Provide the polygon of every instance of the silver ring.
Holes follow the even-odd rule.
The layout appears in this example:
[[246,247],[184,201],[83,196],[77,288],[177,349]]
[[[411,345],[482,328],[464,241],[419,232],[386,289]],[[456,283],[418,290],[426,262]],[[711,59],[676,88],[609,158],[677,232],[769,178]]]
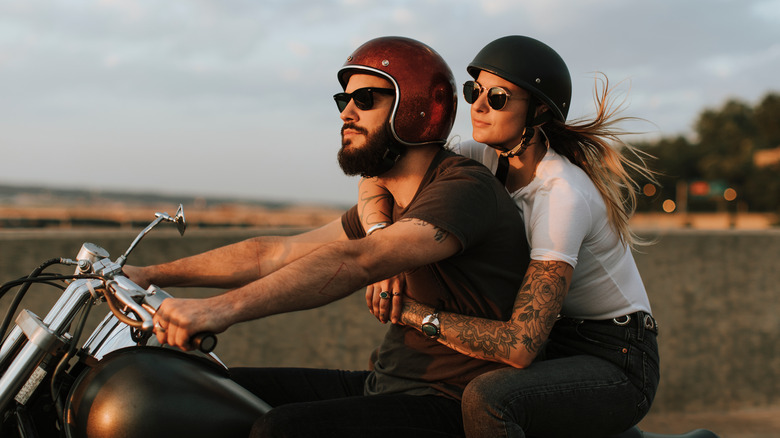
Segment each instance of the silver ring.
[[156,332],[157,331],[161,333],[165,333],[166,332],[166,328],[162,326],[158,321],[155,325]]
[[379,295],[381,299],[388,299],[390,296],[388,292],[386,291],[382,291]]

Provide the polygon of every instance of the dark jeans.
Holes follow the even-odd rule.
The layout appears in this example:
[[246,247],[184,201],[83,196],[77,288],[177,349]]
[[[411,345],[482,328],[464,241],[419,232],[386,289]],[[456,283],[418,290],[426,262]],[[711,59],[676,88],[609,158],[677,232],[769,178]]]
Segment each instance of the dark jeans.
[[274,407],[270,412],[257,420],[252,429],[250,437],[276,438],[291,437],[369,437],[373,438],[390,437],[431,437],[436,438],[464,436],[460,403],[449,398],[432,395],[424,396],[397,394],[363,396],[363,385],[368,375],[368,371],[349,371],[291,368],[232,368],[229,373],[234,380]]
[[481,375],[468,384],[463,397],[463,412],[467,438],[528,437],[603,437],[622,432],[634,425],[648,412],[659,382],[659,359],[655,334],[636,323],[621,326],[600,322],[580,322],[564,319],[557,322],[545,351],[533,364],[525,369],[505,368]]

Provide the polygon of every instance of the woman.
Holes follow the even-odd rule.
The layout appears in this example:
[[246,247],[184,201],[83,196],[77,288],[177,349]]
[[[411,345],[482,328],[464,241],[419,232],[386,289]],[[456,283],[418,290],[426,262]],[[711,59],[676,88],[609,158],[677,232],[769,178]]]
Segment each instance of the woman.
[[[495,172],[517,203],[531,247],[531,260],[509,321],[487,320],[433,309],[400,296],[402,281],[394,278],[367,288],[367,305],[378,318],[422,328],[424,315],[434,314],[438,322],[433,332],[440,342],[466,355],[507,363],[509,367],[481,375],[467,386],[462,403],[466,433],[468,437],[581,436],[604,436],[622,432],[637,423],[648,411],[659,382],[657,327],[651,313],[649,301],[630,249],[636,241],[627,224],[634,205],[636,185],[628,173],[627,166],[651,178],[645,166],[631,163],[610,147],[610,142],[620,142],[612,125],[620,120],[610,102],[608,84],[596,89],[597,114],[592,121],[566,124],[571,94],[571,80],[565,63],[553,49],[532,38],[511,35],[489,43],[477,55],[467,69],[474,80],[464,83],[464,96],[471,108],[474,143],[461,144],[460,153],[479,161]],[[377,231],[376,218],[385,216],[382,191],[369,180],[360,182],[367,230]]]

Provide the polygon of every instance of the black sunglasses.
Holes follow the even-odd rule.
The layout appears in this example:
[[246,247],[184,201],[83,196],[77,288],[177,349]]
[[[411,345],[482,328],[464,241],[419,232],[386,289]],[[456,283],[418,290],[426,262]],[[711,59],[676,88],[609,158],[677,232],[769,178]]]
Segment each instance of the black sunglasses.
[[369,110],[374,106],[373,93],[378,93],[390,95],[395,95],[395,90],[391,88],[374,88],[369,87],[365,88],[361,88],[349,93],[344,92],[335,94],[333,97],[337,105],[339,112],[343,112],[351,100],[354,100],[356,107],[363,111]]
[[[487,101],[489,106],[494,110],[500,110],[504,108],[511,94],[505,89],[501,87],[493,87],[487,90]],[[485,89],[482,85],[475,81],[468,81],[463,84],[463,91],[464,97],[467,103],[472,104],[477,100],[480,95]]]

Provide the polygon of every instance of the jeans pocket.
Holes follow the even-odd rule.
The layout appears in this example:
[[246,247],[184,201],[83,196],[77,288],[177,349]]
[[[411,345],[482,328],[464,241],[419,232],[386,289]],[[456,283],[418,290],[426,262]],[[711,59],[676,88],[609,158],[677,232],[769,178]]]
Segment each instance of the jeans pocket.
[[619,367],[623,370],[627,370],[631,363],[631,355],[636,352],[631,347],[631,343],[625,339],[623,332],[628,329],[622,327],[605,325],[596,325],[584,323],[576,326],[575,330],[579,338],[582,342],[581,350],[586,353],[605,359]]

